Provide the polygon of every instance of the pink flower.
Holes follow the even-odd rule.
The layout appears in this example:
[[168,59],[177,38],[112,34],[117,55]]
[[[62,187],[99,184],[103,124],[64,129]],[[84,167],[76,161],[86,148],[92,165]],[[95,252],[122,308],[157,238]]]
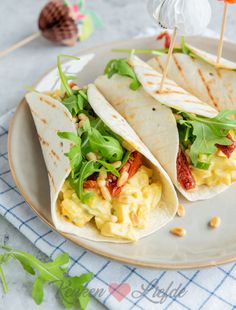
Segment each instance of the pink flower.
[[85,15],[80,13],[79,10],[79,6],[77,5],[72,5],[74,6],[69,6],[69,14],[72,19],[76,21],[80,21],[84,19],[85,17]]

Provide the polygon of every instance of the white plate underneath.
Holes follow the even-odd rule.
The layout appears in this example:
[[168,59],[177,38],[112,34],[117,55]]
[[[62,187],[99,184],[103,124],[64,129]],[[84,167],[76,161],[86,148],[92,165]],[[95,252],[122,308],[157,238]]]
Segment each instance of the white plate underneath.
[[[152,235],[132,244],[117,244],[97,243],[63,234],[66,238],[93,252],[125,263],[149,267],[170,269],[199,268],[228,262],[236,260],[236,235],[235,231],[236,213],[236,186],[232,186],[229,190],[210,200],[193,203],[183,201],[186,211],[186,216],[182,218],[175,218],[171,223]],[[49,188],[46,169],[32,118],[27,103],[23,100],[18,107],[11,124],[9,135],[9,157],[12,174],[19,189],[31,208],[49,225],[54,229],[51,219],[50,211]],[[152,38],[143,38],[113,43],[80,52],[81,61],[71,61],[64,64],[64,70],[73,74],[78,74],[79,85],[85,85],[93,81],[98,75],[102,74],[106,63],[112,58],[125,57],[124,55],[110,51],[114,48],[157,48],[162,46]],[[47,91],[59,86],[59,80],[56,68],[47,73],[36,85],[38,91]],[[216,40],[202,37],[188,38],[189,43],[214,53],[217,47]],[[232,60],[236,61],[235,51],[236,47],[233,43],[226,42],[224,48],[225,56]],[[178,238],[170,234],[169,229],[175,226],[185,227],[187,234],[184,238]],[[220,216],[222,223],[218,229],[210,229],[207,225],[210,218],[215,215]]]

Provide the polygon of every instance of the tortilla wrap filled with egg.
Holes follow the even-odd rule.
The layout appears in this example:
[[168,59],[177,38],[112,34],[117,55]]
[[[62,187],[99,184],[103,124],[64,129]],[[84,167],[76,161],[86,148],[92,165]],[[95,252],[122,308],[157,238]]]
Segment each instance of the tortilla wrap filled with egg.
[[[127,123],[111,106],[101,94],[94,85],[90,84],[87,89],[87,95],[89,103],[92,108],[94,113],[117,135],[123,139],[128,148],[140,153],[144,161],[145,166],[149,168],[139,168],[141,169],[151,171],[152,175],[151,179],[155,184],[157,190],[153,192],[151,197],[146,191],[147,200],[155,195],[158,196],[158,204],[146,210],[150,213],[147,220],[147,225],[142,229],[132,227],[132,237],[119,237],[119,232],[114,236],[110,236],[102,235],[96,227],[101,225],[101,219],[89,213],[89,208],[83,202],[83,210],[89,218],[88,222],[83,227],[79,227],[62,215],[60,209],[60,197],[63,193],[62,189],[68,181],[66,181],[71,171],[71,167],[68,158],[64,154],[69,152],[71,145],[71,141],[63,140],[58,136],[58,132],[69,132],[76,135],[77,129],[67,108],[59,101],[47,95],[41,94],[34,92],[26,94],[26,98],[32,113],[37,130],[48,173],[50,187],[51,201],[51,212],[54,225],[60,231],[67,233],[73,234],[80,238],[80,237],[95,241],[118,242],[130,242],[149,235],[155,232],[168,223],[175,215],[177,208],[178,202],[176,194],[170,178],[150,152]],[[138,175],[142,179],[141,170],[138,171],[123,188],[120,195],[124,195],[123,190],[131,190],[131,183],[137,181]],[[121,226],[119,216],[115,213],[115,217],[119,219],[113,224],[108,217],[102,224],[112,226],[114,230],[119,230]],[[121,215],[127,217],[124,220],[127,229],[130,225],[130,214],[122,214],[128,210],[129,199],[129,195],[125,197],[128,198],[125,207],[120,211]],[[99,198],[98,207],[102,207],[97,211],[102,212],[102,208],[107,209],[111,207],[103,198]],[[78,212],[78,206],[74,202],[78,201],[78,197],[73,196],[73,211]],[[133,190],[132,195],[140,194],[133,185]],[[142,212],[141,204],[138,212]],[[136,220],[139,220],[138,215]]]
[[[168,77],[174,81],[180,86],[200,99],[220,111],[224,109],[236,109],[236,82],[235,84],[236,76],[236,63],[222,58],[220,59],[220,63],[216,64],[216,56],[201,50],[185,43],[184,42],[180,48],[176,47],[176,52],[172,54],[168,71]],[[164,54],[153,58],[148,61],[148,62],[153,68],[162,73],[168,56]]]
[[[218,114],[217,110],[203,102],[180,87],[172,80],[166,79],[163,91],[159,92],[162,75],[155,70],[136,56],[132,56],[126,61],[134,71],[136,77],[127,71],[141,86],[137,89],[132,89],[131,78],[124,76],[124,62],[120,71],[119,70],[119,63],[116,62],[111,69],[111,76],[107,75],[101,76],[96,79],[95,84],[100,91],[113,106],[127,121],[158,160],[167,172],[175,185],[185,198],[192,201],[207,199],[212,197],[228,188],[230,184],[235,181],[235,151],[230,161],[225,154],[221,154],[222,158],[215,155],[211,157],[212,162],[209,164],[204,158],[197,163],[198,168],[190,166],[187,156],[180,147],[180,138],[177,125],[176,117],[182,117],[179,113],[201,120],[201,122],[214,120]],[[223,139],[218,141],[232,146],[229,153],[235,149],[235,143],[230,142],[227,137],[220,137]],[[227,174],[228,167],[230,171],[227,181],[223,176]],[[198,169],[200,164],[203,169],[208,166],[208,170]],[[119,74],[113,74],[114,70],[118,70]],[[216,168],[219,162],[220,169]],[[224,147],[220,146],[223,151],[225,151]],[[218,152],[217,147],[215,151]]]

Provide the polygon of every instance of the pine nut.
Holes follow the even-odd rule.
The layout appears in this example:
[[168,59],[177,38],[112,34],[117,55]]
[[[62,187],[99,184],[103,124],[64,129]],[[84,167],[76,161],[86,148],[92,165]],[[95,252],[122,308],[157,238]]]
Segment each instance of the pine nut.
[[106,186],[106,182],[105,178],[98,177],[100,178],[97,179],[98,186],[101,188]]
[[87,120],[88,118],[84,113],[80,113],[78,116],[79,120]]
[[182,116],[178,114],[174,114],[176,120],[179,121],[177,120],[182,120],[184,118]]
[[216,216],[214,217],[212,217],[208,224],[211,228],[218,228],[220,226],[221,222],[221,221],[220,217]]
[[87,152],[86,158],[90,161],[95,160],[93,161],[97,160],[97,157],[95,153],[91,152],[89,152],[88,154]]
[[128,172],[124,171],[120,176],[120,178],[119,178],[117,183],[118,187],[120,187],[124,185],[127,181],[129,176]]
[[177,211],[177,215],[180,217],[184,217],[185,215],[185,210],[184,206],[180,204]]
[[120,167],[122,164],[122,162],[120,161],[118,161],[111,164],[116,168],[120,168]]
[[103,168],[99,173],[99,178],[102,179],[106,179],[107,177],[107,173]]
[[103,187],[100,187],[101,192],[103,197],[106,201],[111,201],[111,195],[107,187],[105,186],[101,186]]
[[85,121],[83,120],[82,120],[78,123],[78,127],[81,128],[84,126]]
[[77,123],[78,122],[78,118],[77,117],[73,117],[72,119],[73,123]]
[[186,235],[186,230],[184,228],[176,227],[174,228],[173,228],[169,231],[174,235],[180,237],[182,237]]

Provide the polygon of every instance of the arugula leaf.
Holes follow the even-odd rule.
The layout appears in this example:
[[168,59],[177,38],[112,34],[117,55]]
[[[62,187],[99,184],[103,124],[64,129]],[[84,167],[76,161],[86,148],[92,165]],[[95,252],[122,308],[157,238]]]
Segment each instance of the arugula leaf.
[[141,83],[139,82],[137,77],[134,71],[129,64],[127,59],[112,59],[107,65],[105,69],[105,74],[109,76],[107,77],[110,78],[115,74],[119,74],[119,75],[128,77],[132,79],[132,82],[129,87],[133,90],[135,91],[136,90],[141,86]]
[[207,169],[209,166],[209,162],[205,162],[199,161],[199,156],[203,154],[207,155],[211,155],[215,153],[217,149],[216,144],[223,145],[231,145],[232,141],[226,137],[230,130],[236,131],[236,120],[234,119],[236,115],[236,110],[224,110],[219,113],[216,117],[212,118],[203,117],[195,115],[190,113],[184,112],[177,112],[182,118],[177,121],[181,147],[184,149],[190,145],[190,158],[193,165],[201,169]]
[[58,132],[57,135],[61,138],[66,139],[73,142],[74,144],[79,146],[80,144],[81,146],[81,138],[75,134],[71,132]]
[[190,156],[192,163],[196,166],[198,162],[198,158],[199,154],[203,154],[210,155],[215,153],[217,149],[216,144],[224,145],[228,145],[232,144],[232,140],[231,142],[226,136],[218,136],[214,133],[210,127],[202,123],[200,123],[196,121],[192,121],[190,122],[193,127],[193,134],[196,138],[190,149]]
[[69,96],[71,97],[67,97],[62,100],[62,102],[66,107],[69,111],[73,117],[77,115],[79,113],[81,105],[81,102],[78,101],[78,96],[74,95]]
[[[57,286],[62,303],[64,304],[66,308],[78,307],[85,310],[90,298],[88,289],[83,285],[91,279],[93,275],[90,273],[84,274],[80,276],[69,277],[64,274],[69,270],[66,266],[69,262],[69,255],[66,253],[59,255],[54,261],[45,263],[40,261],[31,254],[13,249],[5,246],[0,246],[1,249],[5,251],[4,253],[0,255],[0,277],[3,283],[4,291],[7,292],[7,283],[1,266],[12,259],[17,260],[23,267],[26,271],[33,275],[34,275],[37,270],[37,277],[33,285],[32,296],[36,304],[42,304],[44,297],[44,291],[46,283],[53,283]],[[73,296],[73,298],[68,298],[68,296]]]
[[62,57],[65,58],[79,60],[79,58],[74,56],[64,55],[58,55],[57,59],[57,63],[58,69],[59,74],[62,85],[65,90],[67,95],[70,96],[74,95],[73,94],[73,92],[68,83],[68,80],[72,78],[71,77],[66,77],[66,76],[63,72],[61,63],[61,59]]
[[66,107],[72,115],[73,117],[77,115],[81,112],[82,112],[84,108],[88,103],[86,99],[86,95],[84,92],[80,91],[75,91],[72,95],[63,99],[62,102]]
[[183,116],[185,118],[205,124],[209,126],[216,132],[220,135],[222,132],[222,130],[225,135],[230,131],[228,130],[232,130],[236,131],[236,121],[235,119],[231,119],[228,117],[235,117],[236,115],[236,110],[224,110],[220,112],[219,112],[216,117],[212,118],[203,117],[199,116],[189,113],[185,112],[181,113]]
[[81,138],[75,134],[70,132],[58,132],[58,136],[64,139],[66,139],[73,142],[75,145],[71,147],[69,152],[64,154],[70,159],[71,173],[72,177],[76,176],[75,175],[79,170],[83,158],[81,150]]
[[78,196],[81,200],[83,202],[88,198],[85,196],[84,195],[83,185],[85,180],[90,176],[94,174],[95,172],[99,172],[100,170],[99,166],[100,166],[98,162],[94,161],[84,161],[80,169],[80,174],[78,180],[78,184],[77,182],[76,190],[78,194]]
[[127,150],[125,153],[124,157],[123,155],[122,163],[121,167],[119,169],[123,168],[126,163],[127,163],[129,159],[131,154],[132,154],[132,152]]
[[189,49],[185,43],[185,39],[183,35],[181,38],[181,44],[182,52],[187,55],[190,55],[191,54],[191,50]]
[[113,165],[101,160],[96,161],[98,162],[105,168],[107,172],[110,172],[117,177],[120,177],[120,173],[118,171]]
[[82,158],[81,147],[79,146],[73,146],[68,153],[64,154],[69,158],[70,161],[71,171],[72,176],[74,177],[74,176],[78,171],[80,167],[83,157]]
[[123,156],[124,152],[122,147],[118,140],[110,136],[105,136],[101,135],[99,131],[97,129],[93,128],[92,129],[91,133],[89,136],[89,143],[92,150],[95,151],[99,150],[103,157],[110,162],[113,162],[121,160]]
[[96,119],[91,121],[91,125],[96,129],[104,136],[111,136],[117,140],[122,144],[123,140],[123,138],[122,138],[111,130],[102,120],[98,118]]

